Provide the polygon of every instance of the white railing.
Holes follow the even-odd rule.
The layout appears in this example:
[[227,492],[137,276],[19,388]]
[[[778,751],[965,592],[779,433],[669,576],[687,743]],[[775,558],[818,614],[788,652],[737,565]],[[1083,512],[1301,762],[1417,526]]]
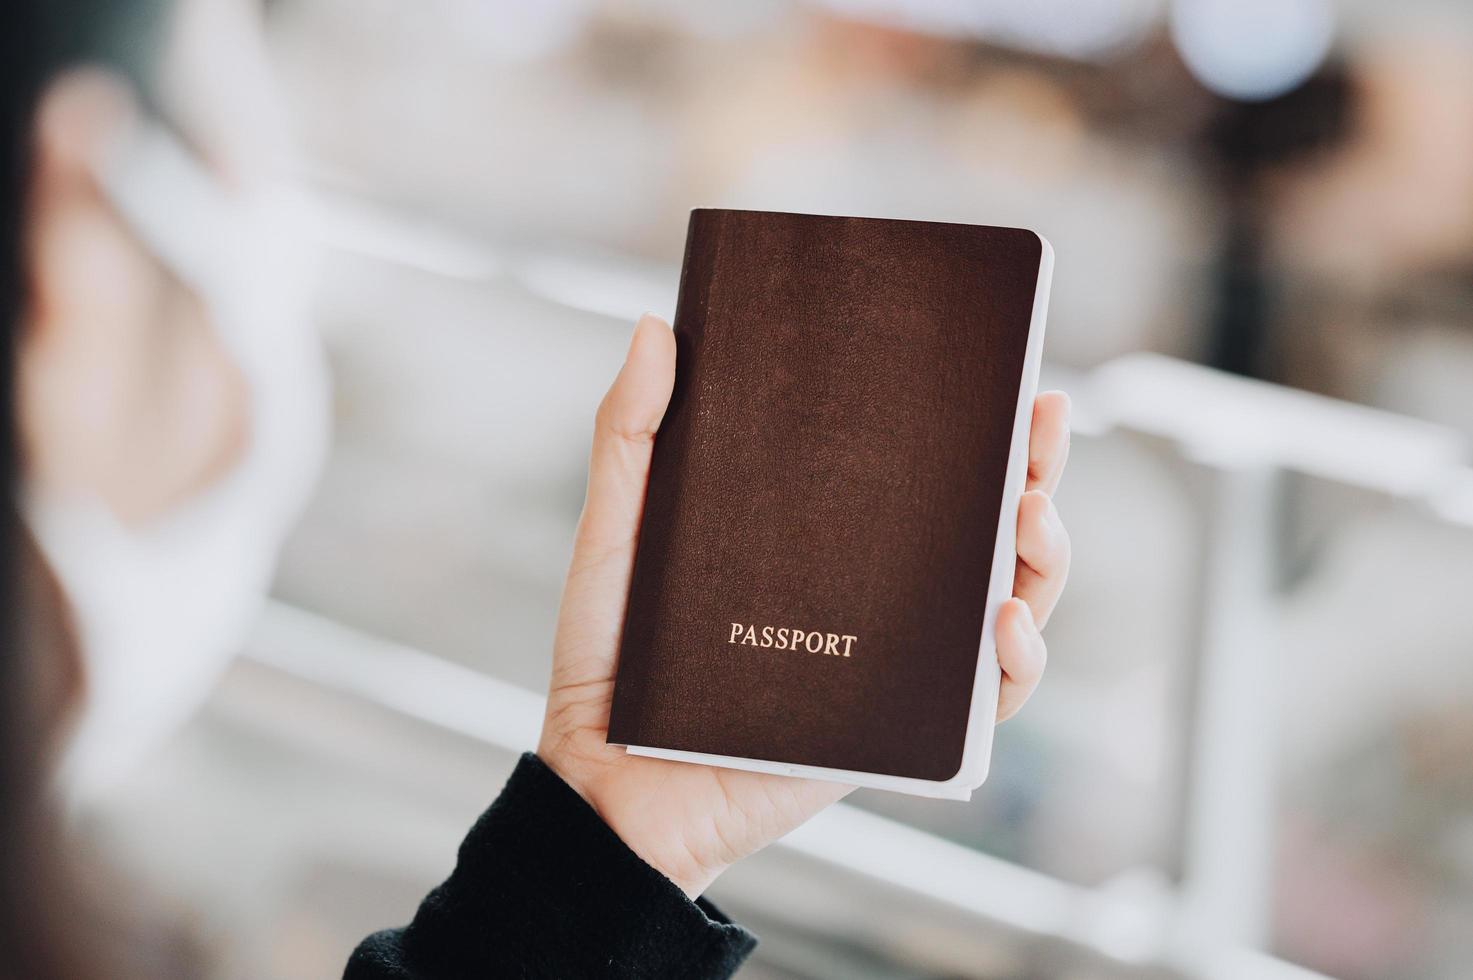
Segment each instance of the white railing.
[[[1238,980],[1303,980],[1314,975],[1250,950],[1199,945],[1185,951],[1174,948],[1171,904],[1161,893],[1084,887],[1066,883],[855,807],[839,803],[774,846],[880,885],[897,895],[920,897],[991,925],[1058,940],[1118,963],[1177,965],[1197,976]],[[246,655],[253,663],[335,694],[346,695],[509,753],[536,746],[544,702],[540,695],[425,652],[365,634],[323,617],[277,602],[270,606]]]

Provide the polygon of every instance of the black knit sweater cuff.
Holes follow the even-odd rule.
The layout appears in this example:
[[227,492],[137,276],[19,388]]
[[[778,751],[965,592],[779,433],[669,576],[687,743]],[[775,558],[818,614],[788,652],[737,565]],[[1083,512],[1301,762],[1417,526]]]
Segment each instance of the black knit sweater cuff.
[[[428,896],[408,929],[372,936],[356,953],[347,975],[433,978],[501,976],[725,978],[736,970],[755,947],[756,939],[705,901],[693,902],[673,883],[634,854],[579,795],[532,753],[523,755],[498,799],[480,818],[460,847],[457,867],[448,880]],[[353,973],[365,956],[394,971]]]

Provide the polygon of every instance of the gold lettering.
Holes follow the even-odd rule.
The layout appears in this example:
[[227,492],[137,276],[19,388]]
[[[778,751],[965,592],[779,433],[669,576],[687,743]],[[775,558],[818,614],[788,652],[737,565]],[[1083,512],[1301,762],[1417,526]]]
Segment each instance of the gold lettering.
[[853,657],[852,650],[858,639],[856,635],[817,631],[809,631],[792,627],[760,626],[731,622],[728,643],[781,650],[796,651],[805,650],[810,653],[821,653],[828,656]]

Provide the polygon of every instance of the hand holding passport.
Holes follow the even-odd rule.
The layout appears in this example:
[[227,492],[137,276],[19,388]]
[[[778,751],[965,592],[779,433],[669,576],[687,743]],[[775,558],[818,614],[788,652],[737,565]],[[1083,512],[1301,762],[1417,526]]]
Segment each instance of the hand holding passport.
[[[677,338],[660,319],[646,315],[636,327],[627,358],[597,414],[587,496],[561,606],[548,705],[538,754],[586,799],[632,850],[695,898],[727,866],[788,832],[851,790],[843,783],[692,764],[630,754],[608,740],[616,671],[655,442],[676,385]],[[997,607],[994,635],[1001,677],[996,716],[1002,720],[1020,708],[1038,682],[1046,658],[1040,631],[1062,592],[1069,559],[1068,538],[1051,501],[1068,453],[1068,400],[1061,392],[1040,394],[1032,405],[1026,456],[1026,490],[1017,501],[1015,596]],[[827,658],[833,668],[865,662],[864,636],[848,642],[851,655],[845,659],[842,624],[742,622],[734,619],[720,624],[724,653]],[[753,645],[729,644],[736,623],[752,629]],[[775,646],[781,628],[790,647],[800,632],[800,647],[779,653]],[[772,647],[762,646],[766,626],[771,626]]]

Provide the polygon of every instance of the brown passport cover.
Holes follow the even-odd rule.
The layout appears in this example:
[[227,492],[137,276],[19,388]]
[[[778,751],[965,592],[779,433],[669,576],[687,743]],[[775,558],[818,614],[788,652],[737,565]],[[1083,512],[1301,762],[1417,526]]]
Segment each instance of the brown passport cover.
[[[1040,238],[1026,230],[944,223],[702,209],[691,216],[674,328],[678,354],[674,394],[656,439],[622,640],[608,742],[935,780],[951,779],[961,766],[1010,446],[1042,253]],[[853,635],[849,657],[730,643],[732,623]]]

